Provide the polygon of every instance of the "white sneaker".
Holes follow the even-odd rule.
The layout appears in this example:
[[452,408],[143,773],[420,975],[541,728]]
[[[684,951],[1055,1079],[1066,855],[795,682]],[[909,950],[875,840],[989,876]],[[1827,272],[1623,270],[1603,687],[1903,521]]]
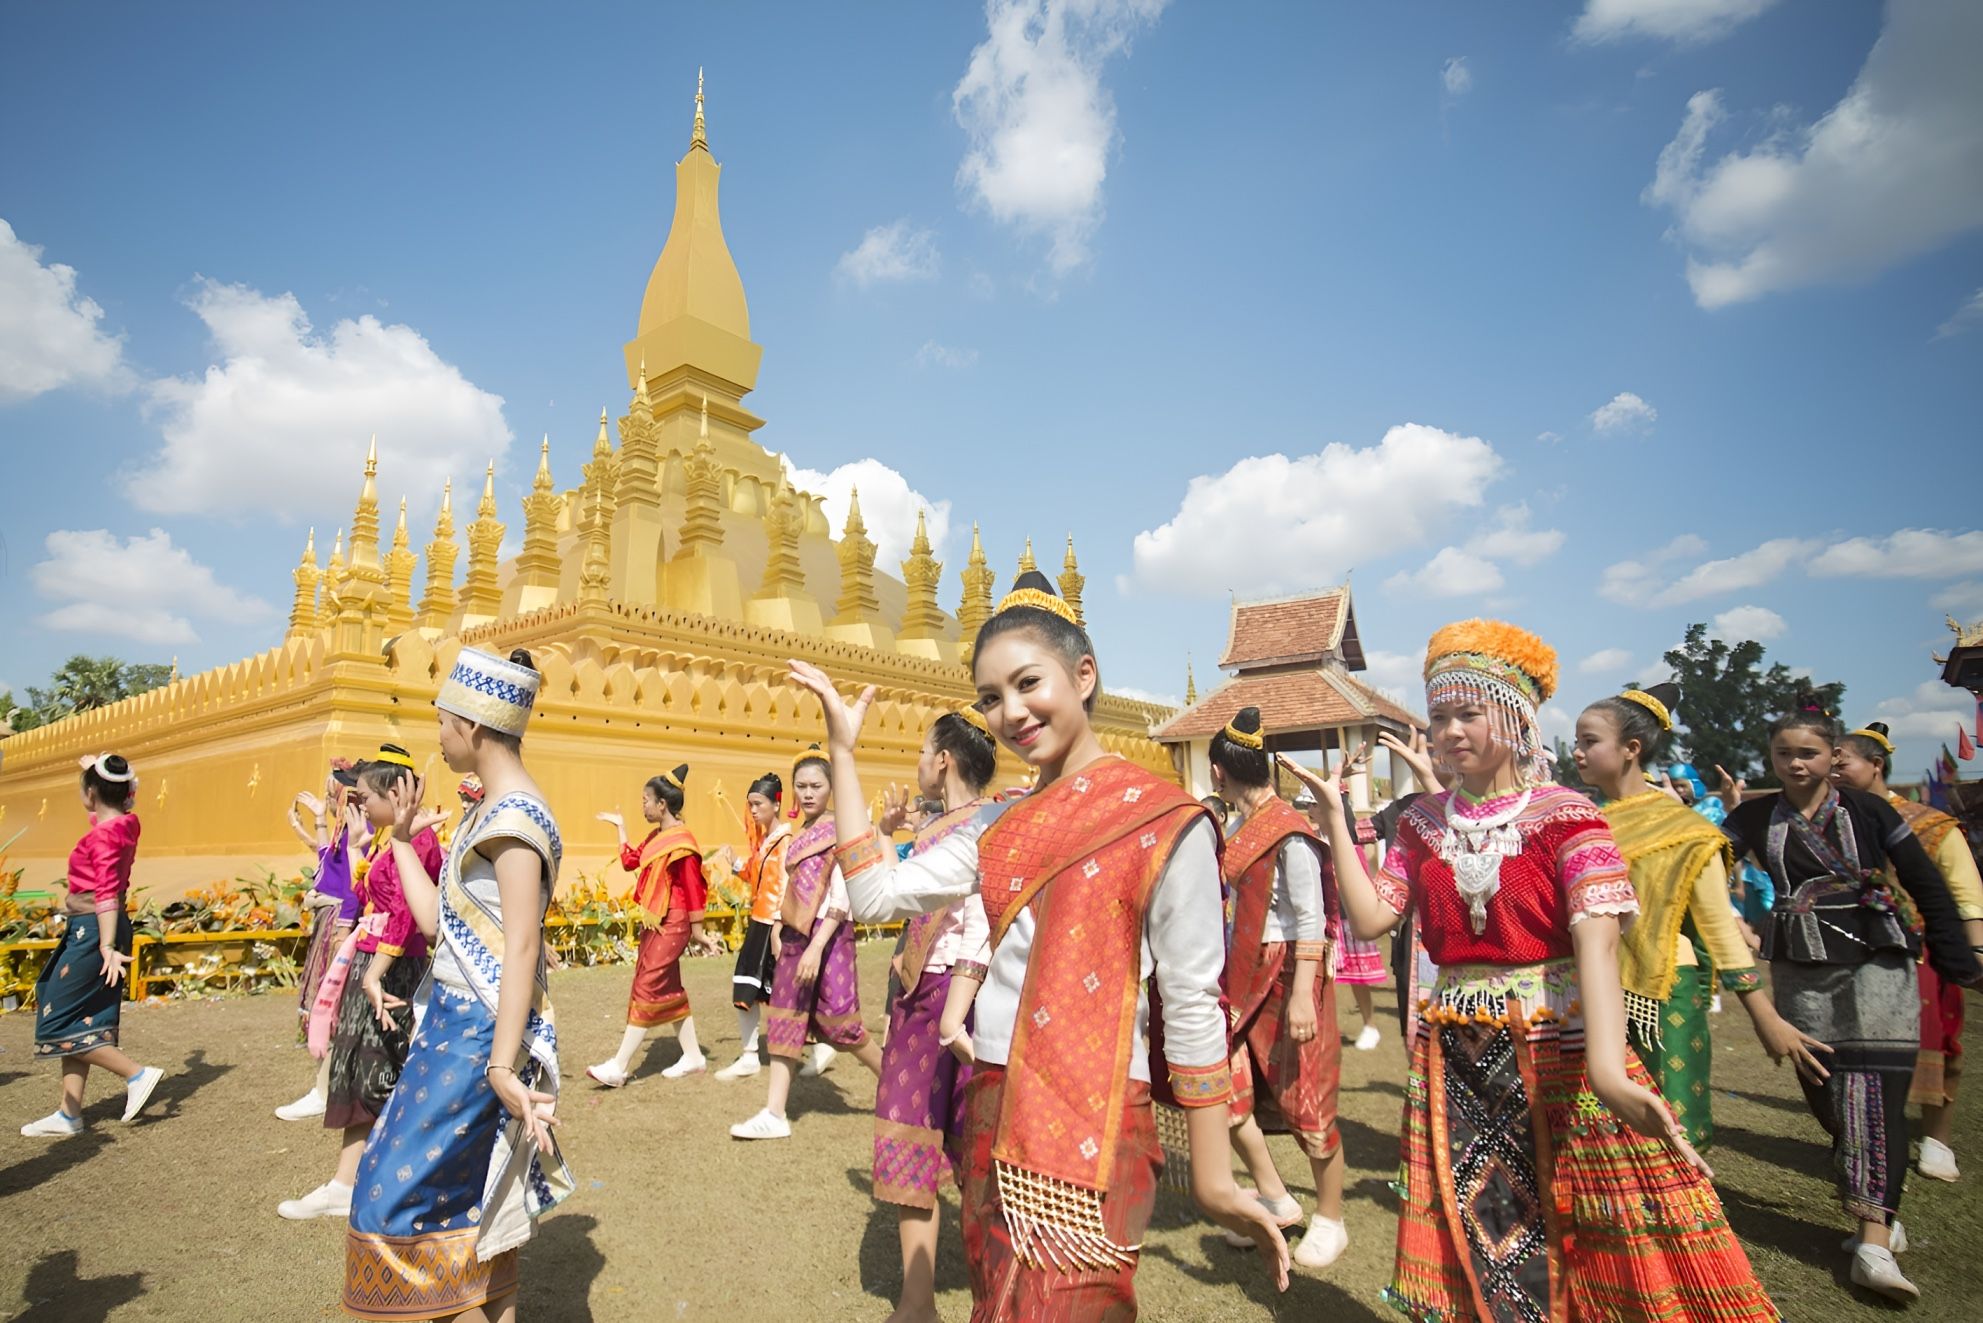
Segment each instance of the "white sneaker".
[[699,1053],[693,1056],[683,1056],[675,1063],[660,1072],[664,1078],[675,1079],[705,1071],[707,1067],[706,1057]]
[[146,1105],[163,1075],[162,1069],[155,1067],[145,1067],[127,1081],[127,1100],[121,1119],[125,1122],[133,1121]]
[[1354,1041],[1354,1046],[1357,1050],[1364,1051],[1374,1050],[1381,1041],[1381,1032],[1375,1022],[1365,1025]]
[[1924,1176],[1946,1182],[1956,1182],[1960,1176],[1954,1153],[1949,1146],[1934,1138],[1923,1138],[1916,1169]]
[[1722,1012],[1722,999],[1720,993],[1712,995],[1709,1009],[1711,1014],[1718,1014]]
[[732,1081],[752,1077],[758,1074],[762,1068],[761,1063],[755,1052],[742,1055],[731,1064],[715,1072],[714,1078],[725,1081]]
[[[1260,1202],[1285,1230],[1299,1224],[1302,1216],[1300,1203],[1290,1194],[1277,1204],[1262,1198],[1256,1189],[1251,1196]],[[1252,1248],[1255,1243],[1252,1238],[1226,1229],[1222,1234],[1226,1245],[1236,1249]]]
[[23,1126],[20,1132],[25,1137],[68,1137],[80,1134],[86,1128],[81,1116],[71,1117],[59,1109],[54,1113]]
[[1301,1267],[1318,1270],[1326,1269],[1339,1259],[1347,1248],[1349,1241],[1345,1224],[1342,1220],[1324,1219],[1319,1213],[1311,1217],[1308,1228],[1292,1252],[1293,1263]]
[[586,1075],[600,1085],[610,1088],[620,1088],[627,1083],[628,1077],[624,1069],[619,1066],[617,1059],[610,1060],[586,1068]]
[[280,1119],[287,1121],[305,1120],[324,1116],[326,1109],[326,1099],[313,1086],[310,1091],[293,1102],[275,1109],[275,1115]]
[[792,1131],[790,1123],[786,1118],[778,1117],[764,1109],[745,1122],[730,1126],[730,1133],[733,1138],[752,1140],[786,1139],[791,1137]]
[[[1889,1239],[1889,1252],[1896,1255],[1907,1252],[1909,1244],[1903,1223],[1897,1217],[1890,1226]],[[1857,1236],[1848,1236],[1841,1244],[1841,1249],[1848,1253],[1856,1252],[1861,1243]]]
[[284,1201],[277,1206],[280,1217],[291,1220],[308,1220],[325,1217],[349,1217],[353,1191],[351,1187],[341,1186],[333,1181],[320,1186],[299,1199]]
[[1850,1275],[1853,1283],[1894,1299],[1907,1300],[1918,1298],[1920,1290],[1902,1274],[1892,1253],[1885,1248],[1862,1244],[1855,1250]]
[[812,1057],[798,1072],[801,1077],[812,1078],[824,1075],[837,1055],[837,1049],[826,1043],[816,1043]]

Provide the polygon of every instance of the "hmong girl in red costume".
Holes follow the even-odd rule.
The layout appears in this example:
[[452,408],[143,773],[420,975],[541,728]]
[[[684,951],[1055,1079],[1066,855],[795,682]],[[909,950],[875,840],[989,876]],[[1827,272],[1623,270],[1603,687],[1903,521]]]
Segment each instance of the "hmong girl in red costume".
[[702,927],[707,891],[699,845],[679,817],[684,801],[688,767],[684,765],[649,779],[643,789],[643,816],[654,827],[638,848],[629,843],[620,813],[599,813],[597,818],[614,826],[619,836],[621,866],[637,876],[632,896],[644,913],[623,1041],[615,1058],[587,1068],[589,1078],[613,1089],[625,1085],[633,1057],[650,1028],[676,1024],[682,1052],[676,1062],[662,1071],[663,1078],[678,1078],[706,1070],[680,969],[680,960],[692,941],[714,954],[722,949],[720,940]]
[[1589,800],[1548,782],[1551,762],[1537,724],[1537,708],[1556,687],[1556,655],[1535,636],[1500,622],[1473,620],[1447,626],[1431,637],[1425,667],[1432,744],[1454,790],[1419,798],[1405,815],[1376,880],[1369,879],[1336,783],[1285,763],[1313,787],[1329,835],[1345,918],[1351,929],[1374,938],[1415,906],[1420,937],[1440,972],[1415,1026],[1404,1130],[1405,1171],[1391,1303],[1412,1320],[1753,1323],[1777,1319],[1723,1213],[1708,1174],[1626,1044],[1618,955],[1619,924],[1637,910],[1625,866],[1601,812]]
[[941,909],[978,892],[990,923],[992,949],[970,1039],[977,1065],[966,1091],[963,1217],[976,1323],[998,1320],[1115,1320],[1135,1317],[1134,1273],[1163,1161],[1151,1101],[1152,1076],[1166,1064],[1149,1051],[1150,978],[1160,993],[1168,1085],[1188,1113],[1193,1197],[1215,1222],[1255,1238],[1284,1288],[1288,1262],[1285,1242],[1266,1209],[1233,1182],[1226,1130],[1231,1094],[1229,1047],[1219,985],[1225,958],[1216,830],[1203,808],[1173,783],[1103,750],[1088,715],[1099,693],[1099,671],[1088,636],[1042,575],[1028,571],[978,634],[973,655],[979,708],[997,739],[1038,771],[1037,785],[1024,799],[988,805],[937,845],[903,862],[869,826],[853,752],[873,689],[849,706],[819,669],[795,660],[791,675],[824,705],[840,819],[838,850],[856,916],[874,922]]
[[785,1139],[792,1134],[786,1111],[792,1080],[810,1031],[823,1049],[806,1073],[818,1074],[832,1049],[847,1049],[864,1067],[879,1075],[882,1054],[862,1024],[854,937],[845,884],[833,856],[836,833],[826,759],[815,744],[798,759],[793,771],[793,790],[803,824],[788,848],[780,933],[765,1038],[772,1063],[765,1109],[729,1129],[739,1139]]
[[[1341,1053],[1326,926],[1335,909],[1332,882],[1325,882],[1323,848],[1306,819],[1275,794],[1259,709],[1247,706],[1211,739],[1209,755],[1215,789],[1242,817],[1225,845],[1223,861],[1230,935],[1225,982],[1234,1024],[1232,1142],[1254,1177],[1257,1195],[1285,1230],[1301,1224],[1301,1206],[1282,1182],[1265,1142],[1263,1119],[1276,1130],[1291,1132],[1309,1159],[1317,1192],[1317,1210],[1293,1257],[1302,1267],[1327,1268],[1349,1243],[1343,1223],[1344,1158],[1336,1122]],[[1251,1243],[1229,1236],[1236,1248]]]

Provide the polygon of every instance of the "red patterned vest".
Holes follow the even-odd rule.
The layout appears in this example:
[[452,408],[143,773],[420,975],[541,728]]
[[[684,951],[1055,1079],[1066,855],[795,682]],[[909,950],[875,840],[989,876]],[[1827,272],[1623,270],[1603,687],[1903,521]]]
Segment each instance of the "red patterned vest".
[[[1262,962],[1262,937],[1272,900],[1275,874],[1283,847],[1292,837],[1305,840],[1320,852],[1320,843],[1309,821],[1280,798],[1273,797],[1252,814],[1226,844],[1222,860],[1222,874],[1228,888],[1228,956],[1226,970],[1226,990],[1236,1022],[1245,1024],[1271,989],[1273,982]],[[1328,891],[1327,855],[1323,855],[1324,891]],[[1302,951],[1298,956],[1322,956],[1322,952]]]

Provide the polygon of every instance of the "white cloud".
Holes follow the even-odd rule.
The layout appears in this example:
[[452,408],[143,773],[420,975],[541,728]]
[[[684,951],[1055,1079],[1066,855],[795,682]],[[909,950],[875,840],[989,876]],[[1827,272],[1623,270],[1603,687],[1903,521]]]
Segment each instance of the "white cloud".
[[1109,684],[1104,686],[1106,694],[1131,700],[1174,708],[1182,708],[1182,697],[1174,694],[1160,693],[1134,687]]
[[1931,599],[1931,605],[1936,608],[1970,617],[1983,614],[1983,581],[1970,581],[1949,586]]
[[1808,539],[1780,538],[1764,542],[1750,551],[1731,557],[1704,562],[1653,595],[1650,601],[1655,606],[1673,605],[1723,593],[1759,587],[1773,580],[1793,564],[1814,554],[1821,544]]
[[862,287],[877,283],[931,279],[939,273],[940,261],[934,230],[912,229],[908,221],[903,219],[867,230],[859,244],[841,256],[835,268],[838,275]]
[[1593,412],[1589,419],[1593,430],[1601,433],[1648,430],[1658,417],[1657,410],[1635,392],[1621,392]]
[[1630,605],[1643,604],[1657,588],[1662,578],[1660,567],[1677,560],[1702,554],[1707,548],[1706,542],[1695,534],[1682,534],[1640,559],[1617,562],[1607,567],[1603,573],[1599,590],[1600,595],[1612,601]]
[[1495,591],[1504,586],[1504,578],[1498,566],[1481,556],[1459,547],[1447,546],[1439,551],[1419,570],[1413,572],[1399,571],[1384,582],[1386,590],[1430,597],[1472,596]]
[[1102,83],[1102,68],[1111,57],[1126,52],[1136,30],[1157,20],[1167,0],[986,0],[987,38],[973,50],[968,69],[953,90],[953,112],[970,141],[957,175],[960,188],[995,219],[1050,239],[1049,265],[1063,275],[1088,261],[1090,241],[1104,214],[1103,185],[1117,133],[1113,98]]
[[1713,634],[1730,643],[1748,640],[1766,642],[1779,638],[1787,631],[1787,623],[1781,615],[1771,609],[1756,605],[1743,605],[1716,614],[1711,621]]
[[1812,125],[1770,133],[1750,150],[1737,150],[1705,164],[1706,139],[1726,116],[1718,90],[1693,95],[1677,135],[1662,153],[1643,201],[1672,211],[1675,235],[1687,253],[1687,277],[1698,305],[1711,309],[1813,284],[1866,278],[1983,225],[1983,79],[1975,76],[1976,51],[1983,48],[1983,7],[1972,0],[1890,0],[1881,34],[1844,97]]
[[1263,592],[1334,582],[1361,559],[1418,545],[1459,510],[1481,505],[1481,493],[1501,472],[1504,462],[1487,442],[1418,423],[1391,427],[1377,446],[1359,449],[1338,443],[1306,456],[1267,455],[1244,458],[1223,473],[1192,478],[1176,514],[1163,526],[1137,534],[1133,547],[1134,581],[1145,589],[1182,596],[1218,596],[1228,591]]
[[966,368],[978,362],[979,352],[976,348],[944,345],[930,339],[920,347],[914,357],[918,367]]
[[1903,529],[1883,539],[1856,537],[1829,545],[1811,564],[1810,573],[1823,577],[1936,578],[1983,572],[1983,531],[1956,533],[1922,529]]
[[1493,526],[1469,540],[1465,549],[1479,556],[1508,561],[1524,566],[1533,565],[1554,554],[1563,545],[1564,533],[1555,529],[1533,529],[1529,527],[1531,513],[1526,502],[1498,508]]
[[1422,649],[1416,653],[1397,653],[1380,650],[1365,651],[1366,670],[1362,678],[1381,693],[1411,710],[1422,709],[1424,700],[1423,670],[1424,658]]
[[858,488],[862,514],[869,538],[877,545],[876,566],[879,571],[900,578],[900,564],[910,553],[918,510],[925,513],[927,536],[940,559],[949,531],[951,504],[948,500],[933,501],[913,489],[903,475],[875,458],[864,458],[826,472],[797,468],[784,459],[793,486],[822,497],[824,514],[836,540],[845,524],[853,491]]
[[1568,741],[1574,738],[1576,713],[1554,701],[1543,704],[1538,710],[1538,724],[1544,739],[1552,744],[1559,739]]
[[154,645],[189,644],[199,641],[195,619],[234,624],[256,622],[274,614],[271,604],[218,583],[211,568],[197,562],[161,529],[121,541],[105,529],[83,531],[57,530],[45,538],[47,558],[34,566],[33,579],[38,594],[57,604],[37,621],[50,630],[119,636]]
[[197,377],[160,379],[150,386],[153,411],[159,416],[165,444],[146,469],[124,476],[124,488],[134,504],[152,511],[237,518],[245,511],[289,517],[346,510],[356,496],[369,435],[381,438],[381,495],[434,499],[445,477],[471,481],[491,458],[500,458],[511,440],[501,397],[474,386],[408,325],[387,325],[368,315],[337,322],[326,335],[317,335],[293,293],[270,297],[250,288],[201,279],[188,304],[207,326],[222,359]]
[[1983,288],[1979,288],[1968,297],[1960,307],[1938,328],[1934,339],[1941,339],[1960,334],[1973,326],[1983,322]]
[[1574,26],[1573,37],[1584,42],[1603,42],[1633,36],[1666,39],[1687,44],[1716,39],[1771,7],[1776,0],[1589,0]]
[[1606,648],[1593,653],[1582,659],[1576,667],[1581,674],[1595,675],[1616,674],[1625,670],[1631,664],[1631,652],[1621,648]]
[[0,405],[24,401],[68,385],[110,390],[128,389],[132,380],[122,361],[122,337],[107,336],[99,327],[104,311],[93,299],[77,294],[75,269],[62,263],[42,264],[42,247],[21,242],[8,222],[0,218]]
[[1965,691],[1952,688],[1937,679],[1920,682],[1911,693],[1881,701],[1868,719],[1886,721],[1895,740],[1912,739],[1954,743],[1957,728],[1970,728],[1975,714],[1975,699]]
[[1473,85],[1472,75],[1465,56],[1455,56],[1447,59],[1442,65],[1441,74],[1442,85],[1449,96],[1457,98],[1469,92]]
[[1546,430],[1539,433],[1536,438],[1539,443],[1548,444],[1556,444],[1562,440],[1561,434],[1550,430]]

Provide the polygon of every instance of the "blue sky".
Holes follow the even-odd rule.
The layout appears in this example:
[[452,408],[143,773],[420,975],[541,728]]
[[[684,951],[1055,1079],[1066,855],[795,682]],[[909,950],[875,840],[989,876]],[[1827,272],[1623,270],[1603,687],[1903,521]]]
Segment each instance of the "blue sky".
[[3,455],[0,681],[24,687],[75,650],[221,665],[279,640],[303,529],[347,522],[368,433],[380,432],[384,494],[410,496],[415,543],[424,542],[442,473],[468,485],[493,451],[509,523],[546,431],[561,484],[575,481],[602,406],[625,409],[620,353],[668,224],[700,64],[728,237],[750,297],[764,443],[821,475],[870,459],[901,476],[863,508],[899,539],[919,500],[945,514],[948,606],[974,518],[1003,577],[1029,533],[1052,555],[1075,532],[1107,682],[1176,696],[1189,649],[1209,687],[1230,599],[1355,579],[1360,628],[1380,683],[1405,690],[1432,627],[1484,611],[1534,627],[1562,652],[1564,714],[1652,666],[1691,620],[1767,639],[1770,655],[1848,683],[1848,718],[1895,723],[1910,777],[1970,706],[1934,682],[1943,615],[1983,616],[1976,459],[1983,384],[1983,18],[1961,0],[1602,0],[1517,7],[1230,5],[1197,0],[993,0],[992,4],[415,7],[7,7],[0,22],[0,451]]

